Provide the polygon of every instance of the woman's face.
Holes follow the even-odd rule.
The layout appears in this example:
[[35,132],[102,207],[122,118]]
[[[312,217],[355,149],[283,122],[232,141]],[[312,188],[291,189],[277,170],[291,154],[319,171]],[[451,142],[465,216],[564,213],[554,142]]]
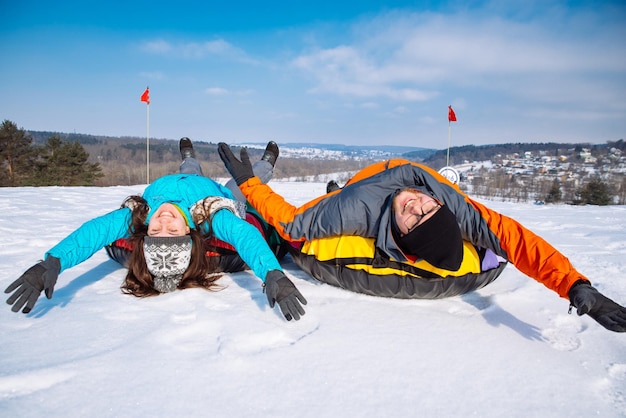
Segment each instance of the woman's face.
[[151,218],[148,227],[148,235],[154,237],[168,237],[183,236],[190,233],[190,229],[187,225],[185,219],[175,206],[169,203],[163,203],[156,211]]
[[392,205],[396,223],[401,234],[405,235],[416,227],[432,217],[442,205],[432,197],[416,190],[410,189],[406,189],[398,193],[394,198]]

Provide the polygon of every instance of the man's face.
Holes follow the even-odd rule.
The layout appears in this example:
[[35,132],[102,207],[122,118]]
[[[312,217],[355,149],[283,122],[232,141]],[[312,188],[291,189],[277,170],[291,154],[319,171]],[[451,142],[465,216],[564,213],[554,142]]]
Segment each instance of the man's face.
[[413,189],[405,189],[398,193],[394,198],[392,204],[395,220],[401,235],[405,235],[432,217],[438,211],[441,206],[439,202],[432,197],[428,195]]

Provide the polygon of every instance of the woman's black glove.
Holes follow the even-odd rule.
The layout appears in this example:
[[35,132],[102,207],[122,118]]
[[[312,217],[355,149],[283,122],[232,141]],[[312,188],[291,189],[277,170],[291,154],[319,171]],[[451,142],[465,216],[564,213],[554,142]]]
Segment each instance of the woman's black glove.
[[302,295],[291,281],[286,277],[284,273],[278,270],[273,270],[268,273],[264,284],[264,288],[270,307],[274,307],[275,302],[277,301],[283,314],[288,321],[292,319],[299,320],[301,315],[306,314],[301,304],[306,305],[307,301]]
[[246,148],[242,148],[240,152],[240,160],[237,159],[227,144],[223,143],[218,143],[218,152],[220,157],[224,163],[226,168],[233,178],[238,186],[255,176],[253,171]]
[[42,261],[28,269],[23,275],[6,288],[5,293],[15,292],[7,299],[7,304],[13,305],[12,311],[17,312],[26,304],[22,312],[26,314],[30,312],[34,306],[42,291],[45,291],[46,298],[51,299],[58,276],[61,268],[59,259],[49,255],[46,260]]
[[587,314],[604,327],[609,330],[616,332],[626,332],[626,308],[620,305],[603,295],[588,282],[584,280],[579,280],[573,284],[568,293],[571,305],[577,308],[577,315]]

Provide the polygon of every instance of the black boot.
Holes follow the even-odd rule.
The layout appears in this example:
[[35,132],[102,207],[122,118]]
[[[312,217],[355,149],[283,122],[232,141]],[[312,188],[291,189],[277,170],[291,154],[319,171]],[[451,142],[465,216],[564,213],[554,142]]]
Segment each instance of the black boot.
[[279,155],[279,150],[278,146],[274,141],[270,141],[267,145],[264,153],[261,159],[261,160],[269,162],[272,166],[273,168]]
[[190,139],[186,137],[180,138],[179,147],[182,159],[190,158],[195,158],[195,151],[194,151],[192,143]]
[[329,193],[333,192],[333,191],[341,189],[334,179],[332,180],[327,183],[326,192]]

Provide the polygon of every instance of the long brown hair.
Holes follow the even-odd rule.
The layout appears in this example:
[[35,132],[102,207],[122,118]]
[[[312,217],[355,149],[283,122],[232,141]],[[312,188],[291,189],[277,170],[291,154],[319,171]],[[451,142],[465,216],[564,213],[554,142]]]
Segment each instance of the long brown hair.
[[[121,206],[130,208],[132,212],[132,219],[129,228],[130,235],[129,240],[133,247],[129,262],[128,272],[125,281],[121,287],[123,293],[139,297],[155,296],[161,293],[154,289],[153,278],[148,269],[143,250],[144,239],[147,234],[148,227],[145,223],[149,209],[147,202],[140,196],[129,196]],[[179,289],[192,288],[202,288],[212,291],[222,289],[216,282],[222,275],[214,273],[216,269],[216,263],[211,256],[207,258],[204,237],[197,229],[190,229],[190,236],[192,240],[191,261],[178,286]]]

